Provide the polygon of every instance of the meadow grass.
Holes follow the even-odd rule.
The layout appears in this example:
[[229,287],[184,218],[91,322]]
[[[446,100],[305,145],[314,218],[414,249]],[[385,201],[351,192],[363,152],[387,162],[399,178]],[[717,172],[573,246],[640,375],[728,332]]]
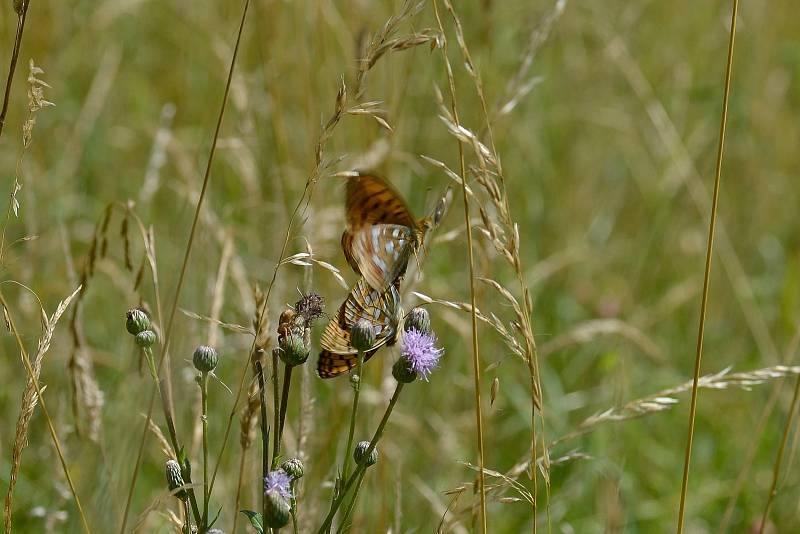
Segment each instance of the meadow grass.
[[[290,457],[302,458],[305,475],[294,484],[297,509],[288,528],[317,532],[338,490],[359,487],[358,500],[344,493],[333,527],[354,532],[670,531],[678,522],[688,418],[695,420],[690,477],[684,480],[686,532],[789,531],[798,522],[795,425],[800,369],[796,365],[799,259],[796,236],[799,42],[794,6],[743,4],[738,14],[724,159],[717,155],[731,3],[450,2],[223,2],[201,8],[190,2],[8,2],[0,19],[1,72],[14,72],[0,132],[0,168],[6,171],[0,290],[5,318],[0,470],[7,498],[6,527],[16,532],[179,532],[187,509],[165,482],[164,463],[183,449],[192,463],[192,486],[200,516],[220,516],[214,527],[243,533],[250,523],[237,509],[264,510],[262,475]],[[404,308],[424,304],[445,355],[429,380],[397,387],[391,373],[399,349],[383,349],[362,368],[357,401],[347,377],[322,381],[313,373],[324,317],[313,327],[309,363],[282,369],[277,353],[281,312],[311,291],[322,295],[332,316],[356,279],[341,253],[344,182],[354,168],[374,168],[398,187],[416,215],[424,215],[449,185],[455,196],[441,225],[412,264],[402,287]],[[125,329],[126,311],[139,306],[151,314],[158,383],[155,387],[144,352]],[[352,462],[340,478],[351,424],[354,443],[379,436],[379,461],[367,470]],[[215,346],[220,363],[199,388],[191,359],[198,344]],[[713,198],[718,198],[713,269],[702,277]],[[698,306],[706,295],[702,367],[697,346]],[[691,398],[693,361],[697,379],[696,416]]]

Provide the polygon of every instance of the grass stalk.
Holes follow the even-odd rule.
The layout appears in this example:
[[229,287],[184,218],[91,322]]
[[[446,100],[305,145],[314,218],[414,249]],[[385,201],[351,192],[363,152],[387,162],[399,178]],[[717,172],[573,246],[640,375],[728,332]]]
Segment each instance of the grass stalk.
[[[487,533],[486,498],[484,466],[483,423],[482,416],[481,389],[480,374],[481,376],[476,309],[475,270],[474,262],[472,226],[470,220],[470,208],[466,182],[466,167],[462,141],[458,140],[459,161],[463,199],[463,204],[466,232],[466,241],[469,269],[469,281],[471,312],[471,332],[476,426],[478,451],[478,487],[480,507],[480,530],[483,534]],[[460,126],[457,105],[455,82],[447,53],[448,49],[444,29],[439,12],[437,1],[433,0],[434,12],[441,35],[442,43],[442,52],[448,81],[453,117],[457,126]]]
[[[223,94],[201,189],[196,206],[173,301],[166,328],[158,369],[160,370],[167,356],[174,322],[198,224],[201,210],[210,180],[210,174],[228,98],[232,79],[250,0],[245,0],[236,40],[228,71],[225,88]],[[126,527],[131,503],[137,477],[138,465],[133,475],[121,524],[120,532],[124,534]],[[176,452],[180,450],[169,403],[162,402],[169,429],[173,447]],[[154,406],[155,394],[152,394],[151,400],[143,430],[143,437],[141,441],[140,449],[137,456],[141,458]],[[201,525],[201,531],[205,529],[205,525]],[[209,495],[212,486],[209,486]]]
[[28,354],[11,313],[11,309],[2,293],[0,293],[0,303],[6,312],[5,316],[9,327],[13,333],[22,357],[23,363],[27,371],[29,380],[34,384],[34,389],[36,393],[37,399],[43,413],[60,462],[66,478],[81,521],[82,527],[85,533],[90,534],[91,530],[89,526],[78,494],[67,464],[60,441],[58,437],[51,417],[39,387],[37,378],[33,368]]
[[19,4],[18,18],[14,43],[10,60],[9,69],[5,86],[2,108],[0,111],[0,137],[2,134],[10,101],[11,89],[16,68],[26,21],[30,0],[23,0]]
[[710,278],[719,195],[721,180],[721,173],[730,89],[737,16],[739,0],[732,0],[732,7],[722,107],[715,167],[715,177],[707,242],[702,294],[696,349],[688,428],[685,450],[684,464],[679,505],[677,530],[678,534],[683,532],[685,512],[685,506],[687,493],[697,405],[698,384],[700,376],[705,322],[709,292]]

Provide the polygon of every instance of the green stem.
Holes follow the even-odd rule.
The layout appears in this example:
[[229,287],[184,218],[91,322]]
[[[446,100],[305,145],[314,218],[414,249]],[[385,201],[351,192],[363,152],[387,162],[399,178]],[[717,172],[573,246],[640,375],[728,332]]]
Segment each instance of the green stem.
[[337,531],[337,534],[343,534],[345,526],[349,520],[355,507],[360,489],[365,475],[365,469],[359,477],[352,497],[350,502],[347,508]]
[[[331,508],[322,525],[317,532],[317,534],[325,534],[329,532],[335,515],[344,500],[347,493],[366,469],[367,465],[366,462],[362,462],[348,479],[341,492],[337,495],[332,504]],[[398,400],[400,394],[405,384],[398,383],[384,414],[374,434],[369,446],[362,457],[368,459],[376,447],[378,442],[381,438],[389,418]]]
[[183,528],[183,534],[191,534],[191,515],[188,498],[181,501],[183,505],[185,518]]
[[204,533],[207,529],[209,500],[208,469],[208,372],[202,372],[200,376],[201,400],[202,442],[203,452],[203,489],[204,493],[202,523],[200,531]]
[[273,350],[272,355],[272,374],[273,396],[273,445],[272,462],[276,463],[280,450],[280,439],[279,430],[280,426],[279,413],[280,401],[279,401],[278,356],[277,350]]
[[343,467],[340,481],[346,480],[348,475],[350,459],[352,455],[352,450],[354,433],[360,395],[360,390],[364,352],[359,350],[358,357],[358,361],[356,374],[357,380],[353,380],[354,393],[347,445],[344,454]]
[[[280,451],[280,447],[282,440],[286,416],[293,366],[289,365],[285,365],[284,376],[280,405],[279,426],[277,430],[278,438],[277,443],[277,447],[273,462],[277,462]],[[277,468],[277,465],[272,466]]]
[[[259,383],[260,405],[260,420],[262,443],[262,484],[269,471],[269,429],[267,419],[265,382],[263,368],[261,361],[255,360],[256,375]],[[262,499],[262,517],[266,517],[266,501],[263,490],[261,491]]]

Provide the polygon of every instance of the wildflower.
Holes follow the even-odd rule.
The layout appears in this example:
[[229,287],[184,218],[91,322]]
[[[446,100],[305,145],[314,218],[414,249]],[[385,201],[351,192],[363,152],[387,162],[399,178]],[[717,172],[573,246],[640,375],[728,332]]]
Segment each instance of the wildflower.
[[377,447],[373,448],[369,456],[365,458],[365,455],[370,446],[370,441],[361,441],[356,446],[353,453],[353,457],[356,463],[360,465],[365,461],[367,467],[374,465],[378,459],[378,454]]
[[414,307],[408,314],[405,319],[404,326],[405,331],[413,329],[417,330],[428,335],[431,331],[429,311],[422,307]]
[[[185,485],[184,481],[179,463],[175,460],[171,459],[166,462],[165,467],[166,478],[169,490],[172,492]],[[186,490],[182,489],[174,493],[175,497],[183,500],[187,498]]]
[[432,333],[424,333],[418,330],[412,328],[405,332],[401,344],[401,358],[405,360],[410,370],[417,374],[421,375],[423,379],[427,381],[429,376],[433,369],[437,367],[440,358],[445,350],[435,347],[436,339]]
[[146,312],[137,308],[129,310],[126,314],[126,328],[128,332],[134,336],[146,330],[149,330],[151,326],[150,319]]
[[217,352],[213,347],[201,345],[194,351],[193,360],[194,367],[200,372],[205,373],[213,371],[216,367],[218,363],[218,356]]
[[269,494],[271,492],[277,492],[283,499],[291,499],[291,491],[290,489],[291,477],[287,472],[282,469],[279,469],[274,471],[269,472],[264,479],[264,490],[265,494]]
[[316,293],[312,292],[302,296],[296,303],[293,310],[304,319],[306,326],[310,326],[313,321],[323,315],[324,305],[324,298]]
[[375,342],[375,334],[370,322],[364,319],[359,319],[351,328],[351,343],[354,348],[360,351],[365,352],[371,349]]
[[292,458],[284,461],[280,468],[287,473],[292,479],[298,479],[303,477],[304,473],[304,467],[302,461],[298,458]]

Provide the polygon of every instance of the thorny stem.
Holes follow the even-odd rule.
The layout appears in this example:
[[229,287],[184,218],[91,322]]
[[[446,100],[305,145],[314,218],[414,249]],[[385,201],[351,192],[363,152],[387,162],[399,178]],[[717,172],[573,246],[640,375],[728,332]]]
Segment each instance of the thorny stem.
[[279,409],[280,405],[279,396],[278,361],[279,361],[277,353],[274,349],[272,355],[272,375],[273,397],[273,426],[274,432],[273,437],[272,462],[273,466],[277,462],[280,451],[280,418]]
[[685,448],[684,464],[678,516],[677,533],[683,533],[686,497],[688,486],[697,402],[698,384],[700,376],[705,323],[708,298],[715,229],[721,178],[721,173],[731,80],[737,16],[739,0],[732,0],[732,8],[724,86],[723,99],[715,168],[715,177],[707,243],[702,295],[696,349],[689,419],[689,424]]
[[1,292],[0,294],[0,304],[5,311],[5,315],[10,329],[14,335],[19,349],[22,355],[22,359],[28,374],[28,378],[31,382],[36,393],[38,403],[41,407],[43,413],[60,462],[69,486],[79,514],[84,532],[90,534],[91,532],[72,478],[67,465],[61,445],[51,418],[38,384],[38,380],[33,368],[27,351],[24,345],[11,313],[11,309]]
[[358,361],[356,370],[356,374],[353,378],[353,383],[354,393],[350,421],[347,445],[344,451],[344,455],[342,471],[340,482],[346,480],[348,476],[350,460],[352,452],[353,441],[359,401],[364,355],[364,351],[359,351],[358,356]]
[[[167,357],[175,317],[198,224],[200,213],[210,180],[210,174],[228,98],[229,92],[250,0],[245,0],[236,40],[228,71],[225,87],[218,115],[207,164],[190,231],[171,309],[168,320],[158,369],[161,369],[164,361]],[[180,449],[169,404],[162,401],[173,447],[177,455]],[[120,532],[124,534],[126,528],[129,512],[138,472],[134,472],[122,521]],[[141,457],[153,411],[155,397],[153,393],[143,430],[143,435],[138,455]],[[213,477],[208,491],[209,495],[213,486]],[[205,525],[201,525],[201,530],[205,529]],[[193,499],[193,492],[189,492]]]
[[202,372],[200,376],[201,402],[202,443],[203,451],[203,486],[204,490],[203,511],[203,517],[202,528],[207,530],[209,500],[210,496],[208,490],[208,397],[208,372]]
[[[477,324],[476,301],[472,228],[469,215],[470,209],[466,181],[466,171],[465,160],[462,142],[458,140],[458,145],[464,213],[466,229],[470,295],[474,390],[476,424],[478,447],[478,486],[480,505],[480,515],[481,533],[486,534],[487,528],[484,462],[483,427],[481,402],[480,361]],[[456,99],[455,82],[447,54],[447,42],[436,0],[432,0],[434,12],[442,37],[442,52],[445,64],[451,101],[451,107],[456,125],[460,126]]]
[[280,412],[278,432],[278,448],[276,454],[276,459],[280,449],[280,445],[282,441],[287,409],[293,366],[286,364],[284,371],[284,375],[280,405]]
[[[342,503],[348,491],[356,482],[361,475],[367,468],[367,462],[360,463],[353,473],[347,480],[341,491],[334,501],[331,508],[322,525],[317,532],[317,534],[325,534],[329,532],[335,515]],[[363,455],[363,458],[368,458],[376,448],[378,442],[382,436],[386,425],[391,414],[399,398],[399,396],[405,384],[403,383],[398,383],[384,414],[374,434],[369,446]]]
[[21,3],[21,10],[18,14],[18,19],[14,44],[12,51],[11,59],[5,87],[2,109],[0,112],[0,135],[2,135],[4,125],[10,101],[10,94],[21,45],[27,13],[30,2],[29,0],[23,0]]

